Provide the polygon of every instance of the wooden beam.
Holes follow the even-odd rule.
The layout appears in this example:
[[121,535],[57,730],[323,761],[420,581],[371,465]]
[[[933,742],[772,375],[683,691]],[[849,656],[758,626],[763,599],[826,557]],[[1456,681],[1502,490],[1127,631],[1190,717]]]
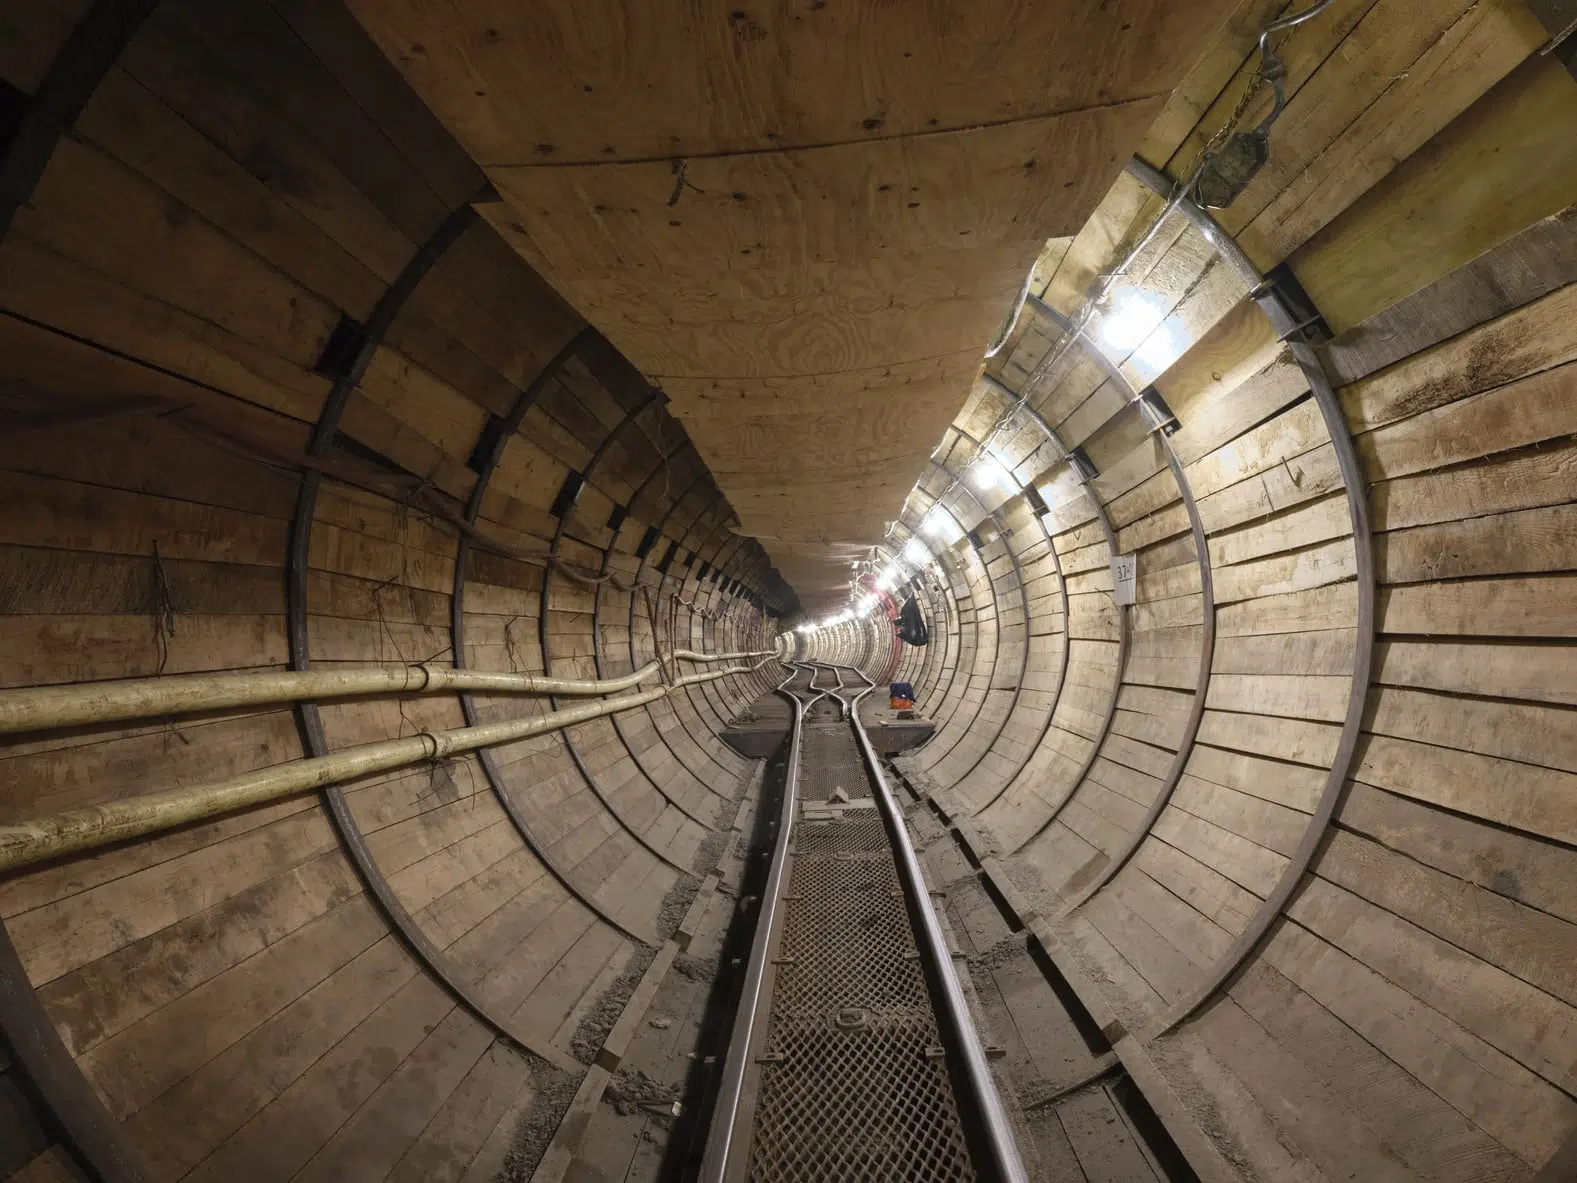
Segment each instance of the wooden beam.
[[[0,919],[0,1031],[57,1122],[77,1159],[103,1183],[147,1183],[154,1175],[75,1062],[29,980],[4,923]],[[60,139],[71,126],[154,4],[154,0],[98,0],[87,12],[47,71],[20,123],[0,147],[0,242],[4,238],[18,209],[28,202]]]

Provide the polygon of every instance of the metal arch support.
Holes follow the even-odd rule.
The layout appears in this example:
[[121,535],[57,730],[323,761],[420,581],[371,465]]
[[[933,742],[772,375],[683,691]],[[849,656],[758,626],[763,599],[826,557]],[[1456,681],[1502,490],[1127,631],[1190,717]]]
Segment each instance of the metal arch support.
[[[1022,566],[1007,539],[1008,529],[1000,508],[988,511],[978,495],[964,484],[959,484],[970,496],[978,508],[995,522],[1002,538],[1004,551],[1010,560],[1018,588],[1024,623],[1024,634],[1019,675],[1015,686],[1011,703],[996,733],[967,770],[955,779],[950,787],[955,787],[973,774],[1004,732],[1020,700],[1024,678],[1028,667],[1028,601],[1023,579]],[[993,659],[993,681],[995,676],[1002,637],[1002,625],[995,582],[991,577],[988,565],[982,560],[992,592],[997,625],[997,644]],[[955,426],[951,428],[975,447],[977,456],[983,452],[983,443]],[[939,760],[951,754],[963,737],[959,736]],[[945,465],[939,465],[952,476]]]
[[[718,761],[701,740],[697,737],[688,720],[674,706],[675,716],[696,747],[724,777],[735,778],[739,775],[737,771],[729,769]],[[720,503],[727,499],[720,489],[716,494],[696,515],[685,527],[678,541],[681,547],[688,541],[692,533],[705,517]],[[659,603],[669,577],[669,571],[660,573],[655,594]],[[695,710],[694,701],[687,698],[686,701],[691,710]],[[715,733],[707,736],[708,740],[716,741]],[[682,498],[672,506],[670,512],[682,502]],[[631,629],[631,643],[633,647],[634,633]],[[701,719],[700,713],[696,710],[696,718]],[[674,642],[676,638],[670,637],[670,643]],[[711,474],[703,472],[703,478]],[[682,588],[682,576],[679,582]],[[632,664],[634,656],[632,647]]]
[[[1299,322],[1273,286],[1269,286],[1239,246],[1205,210],[1186,199],[1177,208],[1251,288],[1250,294],[1285,342],[1304,373],[1331,440],[1345,488],[1353,534],[1358,601],[1353,672],[1348,706],[1327,780],[1306,829],[1283,874],[1252,920],[1194,990],[1174,1004],[1145,1036],[1151,1039],[1178,1026],[1234,978],[1268,933],[1305,874],[1327,830],[1352,769],[1368,694],[1375,637],[1375,568],[1363,474],[1338,397],[1314,349],[1302,337]],[[1171,193],[1170,181],[1136,157],[1127,164],[1127,173],[1156,193]]]
[[[1055,712],[1066,682],[1066,676],[1071,655],[1071,631],[1069,611],[1069,596],[1065,574],[1058,553],[1039,513],[1033,515],[1042,532],[1057,575],[1063,615],[1063,643],[1057,682],[1044,723],[1034,744],[1028,746],[1026,755],[1012,776],[1004,778],[1001,789],[976,812],[977,817],[997,802],[1008,790],[1029,765],[1050,731]],[[1026,618],[1026,667],[1027,663],[1028,628]]]
[[5,236],[17,211],[28,203],[62,136],[72,127],[97,88],[156,5],[158,0],[97,0],[78,23],[46,73],[0,153],[0,240]]
[[[713,693],[720,693],[721,682],[685,688],[686,693],[698,718],[705,724],[705,716],[701,709],[702,704],[717,718],[720,726],[726,726],[727,721],[713,699]],[[724,520],[718,520],[689,548],[698,560],[704,548],[710,544],[719,531],[724,529]],[[706,632],[707,618],[703,615],[700,648],[705,651],[707,645]],[[695,604],[702,594],[702,587],[698,579],[695,593],[691,596],[691,603]],[[679,587],[674,594],[682,597],[687,575],[679,577]],[[700,524],[706,513],[702,514],[686,533],[686,540]],[[697,704],[691,691],[699,691],[701,703]],[[722,500],[722,495],[708,507],[707,513]],[[693,624],[695,613],[691,608],[691,623]],[[677,639],[673,644],[678,648]]]
[[[539,645],[541,649],[544,673],[551,674],[550,634],[548,622],[553,573],[568,517],[578,503],[581,492],[621,431],[639,415],[657,402],[659,396],[654,392],[626,414],[605,436],[583,469],[581,481],[557,522],[549,547],[549,560],[544,570],[539,596]],[[605,794],[575,746],[572,729],[565,729],[561,738],[574,766],[594,796],[636,843],[664,864],[682,873],[688,873],[686,869],[658,849],[628,823]],[[557,701],[551,694],[548,699],[550,708],[557,708]],[[651,945],[658,943],[652,934],[644,940]]]
[[[532,1038],[511,1021],[495,1016],[479,992],[452,972],[437,947],[415,921],[375,861],[340,785],[323,789],[334,827],[366,888],[405,947],[449,994],[491,1029],[520,1046],[563,1066],[569,1058],[545,1041]],[[333,442],[345,405],[408,297],[446,250],[478,219],[474,207],[469,203],[451,212],[410,260],[379,301],[367,324],[360,348],[328,394],[309,443],[308,456],[324,456]],[[307,592],[310,539],[322,474],[315,468],[305,468],[302,474],[291,532],[287,564],[287,621],[291,670],[310,669]],[[316,703],[308,701],[297,705],[297,717],[310,756],[323,756],[330,750]]]
[[[954,666],[948,671],[945,666],[946,654],[938,665],[936,671],[936,679],[928,693],[938,693],[938,704],[945,700],[956,678],[957,672],[956,653]],[[941,589],[942,580],[939,576],[937,590],[942,599],[943,609],[941,614],[944,622],[952,620],[955,615],[947,611],[947,600],[951,592],[950,580],[945,592]],[[962,633],[962,623],[960,617],[959,622],[960,646]],[[936,559],[940,566],[945,562],[939,554]],[[950,641],[952,635],[950,627],[946,635]],[[909,531],[911,539],[916,536],[914,532]],[[957,597],[953,595],[952,600],[956,605]],[[944,686],[943,679],[944,671],[946,675],[946,681]]]
[[[1005,731],[1020,702],[1023,686],[1028,670],[1029,646],[1029,615],[1027,590],[1024,583],[1022,566],[1012,548],[1006,541],[1006,526],[999,509],[992,513],[1004,531],[1004,546],[1012,562],[1019,589],[1024,622],[1024,634],[1020,673],[1012,704],[991,744],[983,751],[969,770],[954,782],[956,786],[974,773]],[[1031,512],[1031,516],[1035,521],[1054,560],[1062,590],[1064,605],[1064,622],[1066,627],[1067,594],[1060,562],[1051,543],[1051,537],[1039,515]],[[1028,748],[1026,756],[1012,776],[1004,778],[1002,787],[982,809],[994,803],[1017,777],[1033,756],[1038,743]],[[1065,626],[1062,672],[1059,676],[1058,695],[1059,698],[1066,670],[1066,660],[1071,647]],[[983,448],[983,443],[954,426],[954,430],[975,445],[978,454]],[[1042,729],[1041,738],[1049,727],[1052,712],[1048,712],[1046,727]],[[1022,486],[1019,491],[1011,500],[1024,496]],[[977,505],[983,505],[976,496]],[[999,646],[1000,642],[1000,620],[999,616]]]
[[[488,486],[510,438],[516,434],[524,418],[550,380],[556,376],[596,330],[587,325],[561,349],[531,384],[519,393],[483,462],[467,502],[464,518],[469,525],[477,521]],[[551,848],[535,836],[523,812],[506,789],[503,776],[490,749],[482,748],[475,753],[486,781],[523,843],[567,892],[604,921],[632,940],[642,940],[575,885],[569,872],[551,852]],[[464,607],[466,576],[471,548],[471,536],[461,532],[457,548],[451,602],[451,638],[453,665],[466,669],[465,614]],[[473,695],[467,691],[457,695],[467,727],[479,724]]]
[[[54,1120],[74,1160],[101,1183],[148,1183],[155,1175],[81,1071],[33,987],[4,923],[0,918],[0,1033]],[[35,96],[0,153],[0,241],[5,238],[17,210],[29,201],[61,138],[73,124],[152,8],[156,0],[100,0],[90,7],[48,69]]]
[[[1036,830],[1014,849],[1020,849],[1032,842],[1049,828],[1083,783],[1098,758],[1115,720],[1118,699],[1125,676],[1130,644],[1130,622],[1126,607],[1118,605],[1118,650],[1112,696],[1105,715],[1087,756],[1072,780],[1067,791]],[[1083,492],[1095,511],[1095,517],[1112,557],[1118,555],[1116,537],[1105,508],[1094,489],[1086,484]],[[1061,698],[1060,689],[1058,702],[1053,705],[1051,716],[1053,721]],[[1071,630],[1071,620],[1065,617],[1065,626]],[[1071,657],[1071,632],[1068,650]],[[1059,685],[1065,685],[1065,676]]]
[[[1087,757],[1070,783],[1069,789],[1040,826],[1015,849],[1020,849],[1046,831],[1077,791],[1091,769],[1114,723],[1118,698],[1125,674],[1130,640],[1129,618],[1124,606],[1118,606],[1118,650],[1115,680],[1111,702]],[[1062,462],[1067,462],[1068,450],[1052,427],[1028,400],[988,374],[987,383],[1014,400],[1015,408],[1028,414],[1058,451]],[[1071,621],[1067,613],[1068,599],[1065,581],[1063,587],[1065,642],[1065,658],[1057,695],[1042,733],[1042,740],[1053,724],[1066,679],[1067,660],[1071,657]],[[1105,507],[1093,489],[1086,484],[1085,493],[1106,541],[1110,556],[1117,555],[1116,537]],[[985,808],[1001,797],[1000,792]],[[1060,555],[1056,563],[1061,574]],[[1036,307],[1046,307],[1036,300]]]
[[[601,602],[604,583],[597,583],[593,589],[593,655],[594,667],[600,678],[602,669],[601,616]],[[684,448],[686,441],[681,440],[672,451],[660,457],[657,465],[631,497],[631,505],[643,494],[656,475],[664,470],[668,462]],[[668,803],[678,809],[689,819],[710,828],[710,823],[692,813],[654,778],[647,777]],[[617,715],[609,717],[626,749],[638,765],[641,765]],[[599,567],[599,576],[609,574],[616,537],[604,551],[603,558]],[[633,629],[636,594],[632,591],[630,608],[631,656],[633,670]],[[653,728],[678,763],[684,766],[658,728]]]
[[[961,610],[958,618],[959,626],[959,652],[954,655],[954,664],[948,675],[947,683],[937,704],[938,710],[944,705],[961,672],[960,659],[963,646],[963,624]],[[930,744],[935,742],[936,736],[941,734],[943,728],[950,724],[957,713],[962,701],[962,691],[960,699],[951,706],[946,723],[933,716],[935,730],[926,742],[925,747],[929,753]],[[962,733],[958,738],[954,739],[946,751],[936,757],[936,762],[940,762],[962,738]],[[957,567],[961,568],[961,577],[967,575],[967,568],[963,562],[959,562]],[[933,507],[940,504],[940,498],[932,502]],[[973,592],[968,591],[971,602],[975,599]],[[959,602],[956,593],[953,597],[955,603]],[[968,590],[967,579],[965,579],[966,591]],[[994,670],[995,657],[993,657],[993,668]],[[966,689],[968,674],[966,676]],[[944,547],[944,551],[950,549]],[[950,589],[951,591],[951,583],[949,579]],[[938,555],[938,560],[942,557]],[[947,471],[944,467],[943,471]]]
[[[1153,802],[1120,850],[1114,853],[1100,872],[1065,905],[1062,915],[1067,916],[1110,882],[1135,854],[1163,812],[1180,781],[1192,753],[1201,723],[1213,670],[1216,629],[1213,576],[1206,535],[1187,476],[1163,431],[1155,433],[1183,502],[1193,536],[1201,582],[1202,631],[1194,697],[1177,750]],[[1065,332],[1074,333],[1080,344],[1127,396],[1127,406],[1137,407],[1137,395],[1120,368],[1066,318],[1048,306],[1036,301],[1036,312],[1049,317]]]
[[[934,646],[939,635],[941,653],[936,656],[929,645],[926,660],[921,669],[921,683],[925,686],[923,699],[916,697],[917,706],[923,701],[928,711],[933,694],[943,693],[943,678],[947,658],[952,649],[952,625],[953,617],[948,600],[950,589],[944,589],[943,579],[933,576],[929,583],[922,579],[922,585],[932,606],[932,621],[927,624]],[[940,633],[935,626],[939,621],[941,626]],[[932,665],[933,654],[936,660]]]
[[[686,773],[716,795],[711,788],[680,754],[668,737],[648,706],[646,710],[652,727],[672,755],[679,766],[685,769]],[[663,532],[677,507],[707,478],[708,474],[702,470],[673,500],[654,526],[660,539],[664,536]],[[637,597],[632,594],[628,608],[627,636],[629,649],[629,658],[632,669],[637,667],[635,644],[637,609]],[[660,637],[657,632],[659,626],[660,610],[654,609],[658,615],[651,623],[654,631],[653,640],[654,649],[660,651]],[[640,560],[632,581],[637,585],[651,555],[648,551],[648,555]],[[661,588],[663,580],[659,579],[653,595],[654,602],[660,601]],[[694,819],[710,827],[712,823],[700,818]],[[694,741],[693,736],[686,727],[684,732]],[[682,443],[675,453],[682,449]],[[715,761],[711,761],[716,768]]]

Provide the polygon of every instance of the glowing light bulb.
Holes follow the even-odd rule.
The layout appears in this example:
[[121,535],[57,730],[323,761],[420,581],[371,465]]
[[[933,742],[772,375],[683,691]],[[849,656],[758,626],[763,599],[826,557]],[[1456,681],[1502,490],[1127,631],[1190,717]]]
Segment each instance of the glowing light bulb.
[[1133,358],[1154,373],[1158,374],[1165,371],[1183,352],[1180,336],[1175,326],[1164,320],[1134,351]]
[[916,567],[931,561],[931,553],[919,537],[913,537],[907,543],[902,553],[904,559]]
[[1137,348],[1164,320],[1166,312],[1164,304],[1157,295],[1124,284],[1115,289],[1111,302],[1111,311],[1101,318],[1099,331],[1102,341],[1114,351],[1125,354]]

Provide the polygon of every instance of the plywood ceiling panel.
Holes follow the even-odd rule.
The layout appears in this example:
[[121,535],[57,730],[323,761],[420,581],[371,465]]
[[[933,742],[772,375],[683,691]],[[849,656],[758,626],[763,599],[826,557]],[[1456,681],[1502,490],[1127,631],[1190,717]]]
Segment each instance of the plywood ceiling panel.
[[931,446],[966,398],[985,344],[1047,237],[1072,234],[1094,208],[1175,83],[1231,8],[1228,0],[1131,0],[1001,3],[647,3],[633,0],[352,0],[352,7],[389,55],[483,167],[506,201],[483,210],[513,245],[667,393],[740,518],[812,609],[846,594],[848,560],[877,541],[924,465]]

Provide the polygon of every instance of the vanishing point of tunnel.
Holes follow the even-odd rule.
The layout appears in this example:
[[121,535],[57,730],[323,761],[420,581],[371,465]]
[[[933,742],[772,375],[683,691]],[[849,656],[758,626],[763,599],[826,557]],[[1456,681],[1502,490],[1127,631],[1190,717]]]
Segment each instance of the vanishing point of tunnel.
[[1577,0],[0,0],[0,1183],[1577,1183]]

